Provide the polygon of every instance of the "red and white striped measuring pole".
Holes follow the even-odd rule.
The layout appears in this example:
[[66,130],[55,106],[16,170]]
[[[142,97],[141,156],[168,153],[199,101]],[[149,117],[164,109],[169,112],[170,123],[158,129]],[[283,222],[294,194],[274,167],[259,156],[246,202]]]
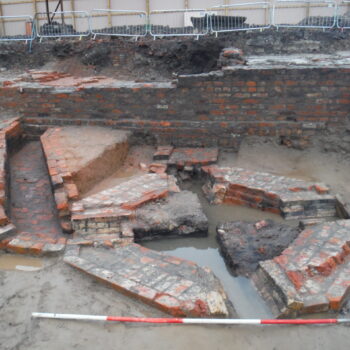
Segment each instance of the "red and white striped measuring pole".
[[212,324],[233,325],[305,325],[328,324],[350,323],[350,319],[221,319],[189,318],[148,318],[130,317],[108,316],[88,315],[70,314],[40,313],[35,312],[31,314],[33,318],[40,318],[53,319],[70,320],[93,321],[124,322],[122,323],[139,323],[162,324],[204,324],[208,325]]

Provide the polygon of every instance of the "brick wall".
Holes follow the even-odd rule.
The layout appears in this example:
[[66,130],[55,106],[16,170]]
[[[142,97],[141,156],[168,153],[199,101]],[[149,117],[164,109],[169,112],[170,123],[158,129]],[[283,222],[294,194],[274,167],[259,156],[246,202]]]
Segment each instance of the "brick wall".
[[0,90],[0,106],[24,116],[28,132],[33,133],[42,132],[48,125],[104,125],[137,131],[140,136],[148,132],[156,137],[159,143],[173,143],[177,145],[218,145],[224,147],[235,147],[244,135],[281,136],[288,138],[308,139],[325,128],[342,126],[349,117],[350,111],[350,68],[272,68],[256,69],[246,67],[220,72],[180,77],[175,83],[134,83],[122,84],[117,82],[106,86],[57,88],[40,85],[36,83],[4,83]]

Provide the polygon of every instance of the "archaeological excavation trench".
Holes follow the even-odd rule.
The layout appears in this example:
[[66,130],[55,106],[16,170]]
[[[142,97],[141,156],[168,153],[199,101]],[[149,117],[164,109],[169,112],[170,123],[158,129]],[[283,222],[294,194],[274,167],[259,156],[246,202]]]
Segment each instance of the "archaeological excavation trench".
[[118,298],[122,295],[171,316],[200,317],[278,318],[331,316],[349,312],[350,243],[349,170],[348,153],[350,149],[349,102],[350,55],[346,52],[318,57],[314,55],[254,57],[243,57],[240,49],[226,48],[219,53],[217,66],[196,74],[178,75],[171,80],[145,82],[120,80],[112,76],[76,74],[55,70],[30,70],[25,73],[0,78],[1,126],[1,163],[0,270],[15,264],[30,273],[46,268],[43,262],[11,263],[17,254],[40,258],[68,269],[69,274],[107,286]]

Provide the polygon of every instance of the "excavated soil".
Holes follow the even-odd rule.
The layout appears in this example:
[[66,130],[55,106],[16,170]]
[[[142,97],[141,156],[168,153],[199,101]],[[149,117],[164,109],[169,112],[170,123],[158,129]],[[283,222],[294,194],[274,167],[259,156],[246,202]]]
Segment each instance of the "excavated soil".
[[28,53],[28,47],[22,43],[0,43],[0,68],[3,74],[13,72],[19,73],[31,69],[48,69],[80,76],[104,75],[122,80],[155,80],[159,81],[172,79],[174,74],[191,74],[208,72],[216,68],[221,50],[225,47],[236,47],[242,49],[245,55],[287,54],[300,53],[323,53],[332,54],[340,50],[350,50],[350,31],[328,30],[329,31],[296,29],[270,29],[265,31],[239,32],[220,34],[218,38],[211,36],[200,37],[198,41],[193,38],[161,38],[154,40],[150,37],[141,38],[136,43],[133,39],[117,38],[92,40],[86,39],[80,41],[67,39],[61,40],[45,40],[41,43],[34,41],[32,53]]

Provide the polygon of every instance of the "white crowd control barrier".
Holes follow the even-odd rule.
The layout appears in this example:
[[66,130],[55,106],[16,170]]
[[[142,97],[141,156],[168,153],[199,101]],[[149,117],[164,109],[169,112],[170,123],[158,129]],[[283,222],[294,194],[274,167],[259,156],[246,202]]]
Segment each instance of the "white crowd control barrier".
[[[277,28],[282,27],[309,28],[320,28],[324,29],[336,27],[337,17],[337,7],[336,2],[329,0],[322,1],[320,0],[316,1],[310,0],[280,0],[275,3],[273,18],[273,23]],[[293,9],[293,16],[289,15]]]
[[350,29],[350,0],[348,1],[344,1],[340,4],[338,5],[337,18],[337,27],[343,29]]
[[229,5],[216,6],[210,9],[214,11],[210,16],[211,31],[215,33],[252,30],[262,30],[271,27],[272,21],[272,9],[268,2],[252,2],[250,3],[241,3]]
[[166,36],[195,36],[197,37],[205,35],[209,33],[209,26],[208,15],[204,9],[180,9],[178,10],[167,10],[151,11],[149,16],[150,28],[150,33],[153,37]]
[[59,12],[40,13],[36,13],[35,18],[35,25],[36,33],[37,37],[42,38],[72,37],[79,37],[91,35],[90,34],[89,16],[88,12],[82,11],[57,11]]
[[33,18],[30,16],[25,15],[21,16],[0,16],[0,41],[32,41],[35,37],[33,26]]
[[117,10],[95,9],[90,12],[90,25],[91,31],[94,36],[98,35],[117,36],[139,37],[147,35],[148,29],[148,17],[145,11],[123,10]]

